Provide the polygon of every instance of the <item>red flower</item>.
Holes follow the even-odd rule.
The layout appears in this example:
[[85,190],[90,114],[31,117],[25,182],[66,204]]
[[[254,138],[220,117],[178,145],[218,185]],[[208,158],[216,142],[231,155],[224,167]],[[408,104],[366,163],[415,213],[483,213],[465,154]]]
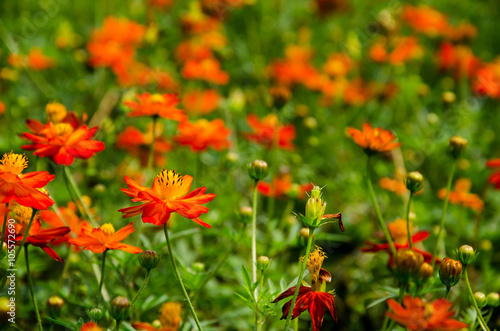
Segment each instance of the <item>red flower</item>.
[[43,188],[49,182],[56,177],[45,171],[39,171],[22,174],[22,172],[27,166],[28,162],[26,156],[12,153],[4,154],[0,162],[0,203],[5,204],[13,200],[22,205],[40,210],[46,209],[54,204],[54,201],[36,188]]
[[4,113],[5,109],[5,105],[4,103],[0,101],[0,115],[2,115]]
[[92,228],[87,222],[83,222],[81,233],[77,238],[71,239],[69,241],[70,243],[83,248],[85,250],[90,250],[95,253],[102,253],[107,249],[112,250],[116,249],[135,254],[143,252],[141,248],[126,244],[120,242],[123,240],[134,231],[132,222],[115,233],[115,229],[110,223],[106,223],[98,228]]
[[183,111],[176,108],[179,101],[177,94],[154,94],[144,93],[141,95],[137,94],[138,101],[128,101],[124,104],[133,110],[127,115],[131,117],[148,116],[156,116],[177,121],[183,121],[187,118]]
[[287,150],[291,150],[295,147],[292,142],[295,138],[296,134],[293,125],[284,125],[280,123],[278,117],[274,114],[269,114],[260,121],[255,115],[251,114],[247,116],[248,125],[255,131],[246,135],[249,140],[256,142],[269,149],[276,147]]
[[230,145],[228,138],[230,131],[221,119],[216,119],[212,121],[209,121],[205,119],[201,119],[195,122],[190,122],[188,121],[180,123],[178,127],[179,133],[175,138],[175,141],[182,145],[190,146],[191,151],[198,152],[204,151],[210,147],[219,151],[226,148]]
[[54,67],[55,64],[54,59],[43,54],[43,53],[39,48],[33,47],[35,48],[31,48],[29,53],[27,57],[27,64],[28,68],[30,68],[36,71],[47,69]]
[[384,152],[389,151],[401,146],[401,143],[395,143],[394,140],[396,140],[396,136],[389,131],[385,130],[380,127],[374,128],[369,124],[365,123],[363,127],[362,131],[356,129],[351,127],[348,130],[348,132],[352,137],[357,144],[364,149],[367,154],[374,154],[380,152]]
[[137,184],[126,175],[124,179],[130,188],[120,190],[132,198],[132,202],[143,202],[143,204],[137,206],[120,209],[119,211],[123,213],[123,218],[126,218],[142,214],[142,218],[143,222],[158,225],[163,225],[169,220],[171,213],[175,212],[184,217],[191,219],[195,222],[208,228],[211,226],[199,219],[200,215],[208,212],[208,208],[201,205],[210,201],[216,196],[212,193],[204,194],[207,188],[201,187],[189,193],[189,191],[194,177],[188,175],[182,176],[173,170],[162,170],[154,180],[153,185],[151,189]]
[[392,299],[388,299],[387,302],[393,312],[387,312],[386,315],[387,316],[403,326],[410,330],[420,330],[424,331],[431,330],[460,330],[469,326],[467,324],[450,318],[455,312],[450,310],[452,304],[445,299],[438,299],[431,303],[425,303],[419,298],[413,298],[408,295],[403,298],[403,305]]
[[489,167],[494,168],[498,168],[499,171],[498,171],[490,176],[489,181],[491,183],[495,186],[496,189],[500,189],[500,163],[500,159],[494,159],[487,161],[486,166]]
[[261,181],[258,182],[257,187],[258,191],[265,196],[269,197],[271,196],[277,198],[285,197],[291,195],[293,195],[300,199],[304,197],[306,192],[311,190],[313,188],[313,184],[293,184],[291,174],[287,173],[280,173],[274,178],[272,183],[269,183]]
[[482,95],[487,95],[492,98],[496,99],[500,99],[500,58],[496,58],[492,63],[488,63],[478,70],[476,74],[476,78],[474,84],[474,90],[478,93]]

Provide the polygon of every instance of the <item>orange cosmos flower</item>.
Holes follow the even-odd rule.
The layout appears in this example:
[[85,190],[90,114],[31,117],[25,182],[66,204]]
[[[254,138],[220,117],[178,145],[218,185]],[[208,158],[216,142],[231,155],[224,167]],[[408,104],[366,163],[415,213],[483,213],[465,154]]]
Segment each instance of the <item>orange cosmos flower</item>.
[[35,48],[31,48],[29,53],[27,57],[27,64],[28,68],[38,71],[51,68],[54,67],[55,63],[54,59],[43,54],[43,53],[39,48],[33,47]]
[[360,78],[351,81],[346,83],[343,92],[343,99],[347,104],[352,105],[360,106],[366,103],[370,98],[373,94],[374,88],[373,84],[367,83]]
[[190,60],[186,61],[181,73],[184,78],[190,80],[205,80],[205,81],[220,85],[226,85],[229,80],[229,76],[226,72],[222,70],[220,66],[220,62],[214,58],[209,57],[201,60]]
[[468,46],[458,45],[455,46],[448,42],[444,42],[441,46],[440,50],[438,53],[438,60],[441,70],[453,70],[456,78],[459,79],[463,77],[472,78],[481,64],[479,59],[474,55],[472,51]]
[[388,299],[387,303],[392,310],[392,312],[386,312],[386,316],[410,330],[460,330],[469,326],[467,324],[450,318],[455,312],[450,310],[453,304],[445,299],[438,299],[431,303],[425,303],[419,298],[413,298],[409,295],[406,295],[403,299],[403,305],[392,299]]
[[81,328],[80,331],[105,331],[95,323],[93,322],[88,322],[81,326]]
[[320,75],[318,71],[310,62],[312,55],[312,51],[307,47],[292,45],[286,47],[285,55],[285,59],[276,60],[269,66],[269,73],[279,85],[290,86],[296,84],[303,84],[316,89],[319,84],[313,84]]
[[449,29],[449,25],[446,16],[440,12],[430,7],[426,6],[417,6],[406,5],[403,9],[402,17],[405,22],[416,31],[430,36],[435,36],[442,35],[446,34]]
[[414,37],[402,37],[398,38],[392,39],[388,46],[387,40],[383,39],[373,45],[369,52],[372,59],[377,62],[387,62],[393,65],[401,65],[413,59],[421,57],[423,53],[423,49],[418,43],[418,39]]
[[218,108],[219,102],[220,97],[217,91],[213,89],[207,90],[195,90],[188,92],[184,93],[182,99],[182,103],[188,113],[196,115],[205,115],[210,113]]
[[103,224],[100,228],[94,228],[84,221],[82,225],[81,233],[78,237],[69,240],[70,243],[83,248],[85,250],[90,250],[95,253],[102,253],[107,250],[112,250],[116,249],[135,254],[143,252],[141,248],[126,244],[120,242],[123,240],[134,231],[132,222],[115,233],[115,230],[112,224],[108,223]]
[[159,311],[159,320],[157,320],[152,324],[160,324],[155,327],[151,324],[142,322],[135,322],[131,325],[137,330],[150,331],[177,331],[179,327],[181,322],[181,318],[182,308],[180,303],[176,302],[165,302],[161,307]]
[[[144,133],[132,126],[127,126],[124,131],[118,135],[116,145],[118,149],[123,149],[127,151],[132,155],[138,157],[142,167],[146,167],[148,161],[153,135],[152,130],[152,126],[148,126],[148,131]],[[156,124],[157,128],[154,150],[154,160],[153,158],[154,165],[163,166],[166,162],[165,153],[171,150],[171,145],[164,137],[158,136],[159,131],[158,128],[158,124]]]
[[476,78],[474,84],[474,91],[482,95],[487,95],[492,98],[496,99],[500,99],[500,57],[494,61],[485,65],[476,72]]
[[[450,192],[449,197],[450,203],[460,205],[471,209],[477,212],[481,212],[484,206],[484,204],[480,197],[476,194],[469,193],[472,185],[470,179],[466,178],[459,178],[455,183],[455,190]],[[446,187],[438,191],[438,196],[440,199],[444,199],[446,195]]]
[[129,107],[132,111],[127,115],[131,117],[148,116],[156,116],[177,121],[183,121],[187,118],[183,111],[176,108],[179,101],[177,94],[150,94],[146,92],[141,95],[137,94],[138,101],[126,101],[125,105]]
[[0,203],[5,204],[13,200],[21,205],[41,210],[46,209],[54,204],[53,200],[36,188],[43,188],[49,182],[56,177],[45,171],[39,171],[22,174],[23,170],[28,166],[28,160],[24,155],[16,154],[11,151],[10,153],[5,153],[0,161]]
[[[334,295],[330,293],[324,292],[324,288],[322,289],[326,282],[331,282],[332,277],[330,273],[321,267],[326,255],[320,248],[316,248],[316,250],[310,254],[306,264],[310,274],[311,286],[300,286],[296,302],[292,312],[292,319],[294,319],[307,309],[311,315],[312,321],[312,327],[313,331],[319,331],[322,325],[325,313],[325,308],[329,311],[334,320],[337,321],[337,314]],[[277,302],[294,295],[296,286],[293,286],[278,296],[272,303]],[[291,299],[283,306],[282,310],[283,314],[281,319],[287,318],[291,308]]]
[[491,183],[495,186],[496,189],[500,189],[500,159],[494,159],[487,161],[486,166],[489,167],[493,168],[497,168],[498,171],[490,176],[489,181]]
[[290,173],[280,173],[274,178],[272,183],[269,183],[261,181],[258,182],[257,187],[258,191],[265,196],[270,197],[281,198],[289,196],[293,196],[301,199],[305,197],[305,193],[313,188],[314,184],[292,184],[292,177]]
[[[39,215],[42,221],[46,224],[52,229],[66,226],[70,228],[70,232],[78,236],[81,232],[83,221],[77,214],[77,206],[73,202],[69,202],[66,207],[62,206],[58,208],[58,213],[52,210],[44,210],[39,212]],[[71,238],[69,232],[67,235],[56,240],[51,244],[56,245],[66,242]]]
[[353,60],[347,55],[343,53],[334,53],[329,56],[328,61],[324,64],[323,68],[326,73],[332,76],[344,76],[353,68],[355,64]]
[[269,114],[260,121],[255,115],[251,114],[247,116],[247,124],[255,131],[246,135],[249,140],[256,142],[269,149],[276,147],[287,150],[291,150],[295,147],[292,142],[295,138],[296,134],[295,129],[292,125],[284,125],[280,123],[277,114]]
[[384,177],[379,180],[379,186],[384,189],[393,192],[397,193],[396,194],[401,196],[406,190],[406,186],[404,182],[401,178],[397,179],[395,179],[387,177]]
[[5,109],[5,105],[4,103],[0,101],[0,115],[4,113]]
[[356,129],[352,127],[349,127],[348,132],[352,137],[357,144],[364,149],[365,153],[371,155],[376,153],[389,151],[401,146],[401,143],[395,143],[394,140],[396,140],[396,136],[389,131],[385,130],[380,127],[374,128],[369,124],[365,123],[363,127],[362,131]]
[[219,151],[226,148],[230,145],[228,138],[230,134],[230,130],[226,128],[226,127],[222,119],[216,119],[212,121],[209,121],[205,119],[201,119],[194,122],[190,122],[188,121],[180,123],[178,127],[179,134],[175,137],[175,141],[182,145],[190,146],[191,151],[198,152],[204,151],[210,147]]
[[201,205],[210,201],[216,196],[212,193],[204,194],[207,188],[201,187],[189,192],[193,180],[192,176],[186,175],[182,176],[173,170],[162,170],[154,180],[153,185],[151,189],[137,184],[127,176],[124,178],[129,187],[128,189],[122,188],[122,192],[133,198],[132,202],[142,202],[143,204],[137,206],[120,209],[119,211],[123,213],[123,218],[126,218],[142,214],[142,218],[143,222],[158,225],[163,225],[169,220],[171,213],[175,212],[184,217],[188,218],[201,225],[210,228],[210,225],[199,219],[200,215],[208,212],[208,208]]

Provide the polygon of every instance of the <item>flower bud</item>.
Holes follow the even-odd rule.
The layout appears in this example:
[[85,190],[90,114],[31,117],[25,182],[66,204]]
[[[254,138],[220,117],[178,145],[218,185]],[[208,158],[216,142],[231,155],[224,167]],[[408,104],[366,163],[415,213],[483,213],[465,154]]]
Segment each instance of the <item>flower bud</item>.
[[256,181],[263,179],[267,176],[268,170],[268,166],[266,162],[261,160],[255,160],[253,163],[249,164],[248,168],[250,177]]
[[86,311],[88,316],[93,322],[97,322],[99,320],[103,317],[103,313],[101,309],[99,308],[94,308]]
[[162,325],[160,321],[159,320],[155,320],[152,322],[152,326],[156,329],[161,329],[162,327]]
[[450,150],[451,155],[456,159],[460,156],[467,146],[468,143],[467,140],[459,136],[454,136],[452,137],[451,137],[449,142]]
[[450,91],[446,91],[442,93],[442,98],[445,103],[453,103],[456,99],[456,94]]
[[196,273],[200,273],[204,271],[205,269],[205,264],[201,262],[195,262],[192,264],[192,268]]
[[398,274],[401,277],[403,281],[407,281],[409,277],[413,277],[418,276],[420,270],[423,262],[424,262],[424,258],[422,254],[414,251],[411,249],[401,249],[397,251],[395,262]]
[[60,316],[60,314],[61,310],[64,305],[64,300],[58,296],[53,296],[48,299],[46,304],[49,315],[53,318],[56,318]]
[[273,107],[279,109],[283,108],[290,99],[291,98],[291,94],[290,90],[286,87],[282,86],[274,86],[269,89],[270,96],[271,95]]
[[433,275],[434,270],[432,266],[428,263],[425,262],[421,265],[418,277],[420,283],[424,283],[428,281]]
[[130,303],[129,299],[123,296],[118,296],[111,302],[110,309],[110,314],[115,320],[120,321],[124,320],[128,317],[129,313]]
[[407,189],[411,191],[413,193],[415,193],[419,191],[423,188],[423,185],[424,179],[421,173],[417,171],[413,171],[408,174],[406,181],[406,185]]
[[252,207],[246,206],[242,206],[239,210],[238,214],[239,220],[245,224],[251,223],[250,222],[252,221],[252,217],[253,211]]
[[447,287],[451,287],[457,284],[460,279],[462,272],[462,265],[460,261],[451,259],[447,257],[442,260],[440,264],[439,274],[441,282]]
[[498,307],[500,304],[500,297],[499,293],[493,292],[492,292],[487,295],[487,305],[494,307]]
[[262,271],[264,271],[268,269],[270,263],[270,259],[266,256],[259,256],[259,257],[257,260],[257,268]]
[[305,217],[308,224],[305,224],[306,226],[315,228],[319,226],[325,212],[326,208],[326,203],[322,198],[321,192],[321,188],[315,185],[311,192],[311,195],[306,204]]
[[468,245],[462,245],[458,250],[457,254],[456,254],[458,259],[462,264],[465,268],[467,265],[472,264],[477,258],[478,254],[474,249],[474,248]]
[[144,268],[148,270],[150,270],[156,268],[159,263],[160,259],[160,258],[157,253],[153,250],[144,250],[138,257],[140,265]]
[[480,309],[483,308],[487,305],[487,299],[485,294],[481,292],[475,292],[474,295],[474,299],[478,305]]
[[299,232],[299,236],[305,240],[308,240],[310,231],[309,232],[309,228],[301,228]]

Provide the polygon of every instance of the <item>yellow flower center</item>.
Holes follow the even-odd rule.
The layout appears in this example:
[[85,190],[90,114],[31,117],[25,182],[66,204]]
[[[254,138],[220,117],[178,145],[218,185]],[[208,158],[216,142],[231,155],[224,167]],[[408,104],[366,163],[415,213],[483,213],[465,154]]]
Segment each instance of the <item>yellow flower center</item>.
[[321,248],[316,246],[316,248],[312,253],[311,252],[307,261],[307,269],[308,269],[311,276],[311,282],[313,283],[317,283],[319,279],[319,275],[323,262],[326,257],[326,255],[322,250]]
[[58,123],[64,119],[67,114],[67,111],[64,105],[61,104],[56,102],[51,102],[46,105],[46,112],[48,119],[48,121],[54,123]]
[[32,208],[20,205],[16,205],[13,209],[15,216],[16,221],[24,227],[26,227],[31,219],[32,213],[33,212]]
[[180,190],[183,185],[184,176],[182,176],[174,170],[164,170],[158,174],[157,178],[160,185],[161,194],[163,199],[167,201],[174,199],[187,193],[182,190]]
[[150,100],[154,103],[161,103],[165,102],[165,100],[163,96],[164,95],[158,94],[153,94],[152,96],[151,94]]
[[73,128],[70,124],[66,123],[59,123],[55,125],[56,133],[59,136],[65,135],[70,133],[73,132]]
[[[388,228],[392,238],[395,242],[400,243],[405,243],[408,241],[408,237],[406,220],[402,219],[396,219],[395,221],[391,222],[388,223]],[[410,230],[414,229],[413,228],[411,220],[410,223]]]
[[181,308],[181,304],[177,302],[168,302],[163,304],[159,311],[160,315],[159,317],[162,327],[171,328],[177,328],[181,321],[181,314],[182,310]]
[[5,153],[1,160],[2,166],[0,167],[0,171],[5,172],[9,172],[13,174],[17,175],[21,174],[24,169],[28,166],[28,161],[25,155],[16,154],[11,151],[10,153]]
[[100,228],[108,237],[113,235],[115,232],[115,230],[112,224],[108,223],[104,223]]

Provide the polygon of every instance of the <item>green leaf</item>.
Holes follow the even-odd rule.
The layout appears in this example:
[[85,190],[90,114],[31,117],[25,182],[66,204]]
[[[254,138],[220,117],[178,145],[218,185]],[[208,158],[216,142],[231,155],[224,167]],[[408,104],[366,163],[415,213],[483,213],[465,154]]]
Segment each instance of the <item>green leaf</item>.
[[242,266],[242,274],[246,288],[251,292],[252,292],[252,284],[249,275],[244,266]]
[[78,331],[79,329],[75,324],[70,322],[66,322],[54,319],[49,317],[45,317],[45,319],[50,321],[56,324],[58,324],[75,331]]

